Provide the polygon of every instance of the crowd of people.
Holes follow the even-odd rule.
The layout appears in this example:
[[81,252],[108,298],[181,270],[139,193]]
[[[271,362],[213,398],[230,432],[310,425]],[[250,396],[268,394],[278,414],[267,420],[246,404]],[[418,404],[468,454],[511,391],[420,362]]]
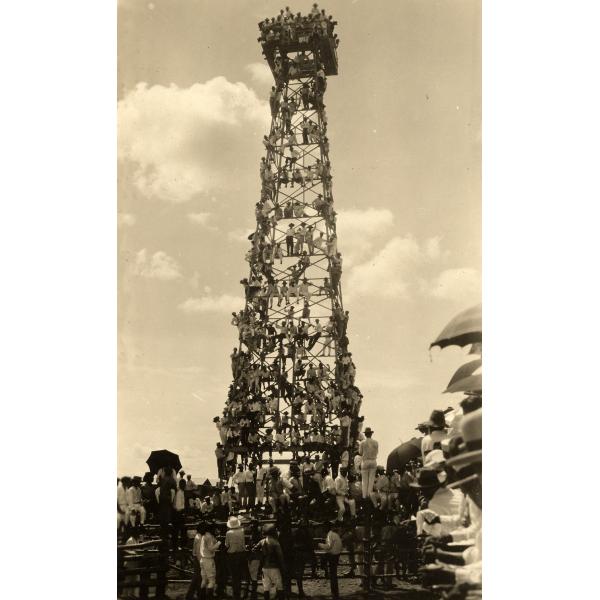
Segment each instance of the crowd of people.
[[312,7],[310,13],[302,16],[301,12],[293,13],[287,5],[277,16],[259,22],[260,37],[258,39],[268,51],[271,44],[280,48],[292,43],[309,44],[327,37],[333,39],[337,48],[340,40],[334,32],[337,22],[315,3]]
[[[334,23],[315,3],[309,16],[294,15],[287,8],[276,18],[265,20],[260,26],[264,39],[272,40],[280,50],[274,69],[275,84],[269,97],[273,121],[269,134],[263,140],[266,152],[260,163],[261,196],[255,210],[257,224],[246,258],[250,266],[250,274],[240,282],[244,287],[246,307],[232,316],[231,323],[237,328],[240,344],[231,355],[232,380],[223,414],[213,418],[221,438],[215,450],[220,478],[226,480],[237,473],[238,457],[242,457],[242,468],[251,472],[260,471],[264,454],[271,460],[274,453],[290,452],[295,461],[304,461],[308,455],[320,452],[337,472],[338,465],[348,464],[354,454],[363,423],[360,414],[362,395],[355,383],[356,367],[348,347],[347,329],[349,316],[339,301],[343,260],[337,246],[327,123],[323,95],[327,87],[327,77],[317,49],[285,50],[281,39],[302,41],[306,32],[327,22],[319,31],[332,36]],[[290,81],[300,73],[303,80]]]
[[428,429],[421,443],[424,466],[417,473],[416,479],[411,485],[419,491],[419,509],[415,515],[416,533],[422,540],[424,566],[422,572],[424,584],[445,588],[444,597],[455,599],[474,599],[481,598],[482,568],[482,399],[480,394],[469,394],[461,403],[460,408],[444,415],[443,411],[433,411],[428,421],[419,427]]
[[[304,597],[303,582],[306,568],[310,567],[311,577],[321,572],[330,579],[332,597],[339,598],[338,565],[341,554],[346,556],[347,575],[362,577],[362,585],[367,586],[368,576],[386,588],[393,587],[392,578],[416,571],[416,551],[414,529],[410,523],[411,506],[416,506],[416,496],[408,485],[415,477],[417,463],[408,464],[406,473],[387,473],[377,463],[379,448],[370,428],[365,428],[353,462],[335,468],[317,455],[301,462],[292,461],[284,473],[272,461],[245,469],[242,464],[224,485],[221,481],[200,499],[198,486],[182,470],[178,478],[171,469],[161,469],[154,484],[152,475],[144,479],[141,495],[147,517],[160,525],[161,535],[172,540],[174,549],[188,545],[185,525],[197,531],[193,544],[194,574],[187,597],[209,598],[216,592],[222,595],[229,575],[235,600],[244,597],[257,598],[259,569],[262,573],[263,592],[277,598],[289,597],[292,582],[296,583],[299,596]],[[123,533],[123,540],[141,541],[146,527],[135,507],[128,508],[131,520]],[[371,570],[365,567],[366,544],[371,542],[364,522],[367,515],[371,518],[374,564]],[[122,478],[118,485],[118,499],[133,497],[129,491],[133,480],[139,488],[139,478]]]
[[[445,598],[476,598],[481,596],[481,434],[482,396],[471,394],[453,411],[434,410],[427,421],[417,425],[422,434],[420,456],[388,471],[378,464],[378,444],[370,427],[363,431],[352,462],[335,466],[319,456],[291,462],[285,473],[271,461],[239,465],[234,475],[207,490],[198,486],[182,470],[178,477],[169,469],[162,469],[156,477],[123,477],[117,487],[118,521],[125,539],[138,541],[150,521],[159,524],[161,535],[172,540],[174,549],[189,546],[187,529],[197,530],[193,545],[195,574],[187,597],[191,599],[197,591],[202,599],[224,589],[229,576],[235,598],[256,596],[261,567],[264,593],[272,588],[272,597],[287,597],[294,581],[302,597],[305,567],[328,574],[333,598],[338,596],[337,567],[340,555],[347,556],[348,574],[362,577],[362,585],[393,587],[394,577],[412,577],[428,586],[442,587]],[[365,565],[367,546],[371,557]],[[225,528],[238,534],[224,534]]]

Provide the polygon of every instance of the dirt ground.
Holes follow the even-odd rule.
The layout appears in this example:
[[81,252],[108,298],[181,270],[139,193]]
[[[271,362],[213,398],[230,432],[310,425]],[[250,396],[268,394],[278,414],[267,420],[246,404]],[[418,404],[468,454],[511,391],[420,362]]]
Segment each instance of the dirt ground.
[[[386,591],[375,589],[369,597],[360,587],[359,579],[339,579],[340,597],[350,600],[363,600],[368,597],[374,599],[378,598],[412,600],[435,600],[439,596],[417,585],[402,581],[394,580],[395,590]],[[325,580],[312,581],[308,579],[304,584],[305,593],[308,598],[324,600],[331,598],[329,582]],[[167,592],[168,596],[174,600],[183,600],[189,584],[178,584],[174,583],[169,585]],[[293,586],[292,599],[298,597]],[[259,598],[262,598],[262,589],[259,583]],[[231,598],[231,590],[228,588],[228,598]]]

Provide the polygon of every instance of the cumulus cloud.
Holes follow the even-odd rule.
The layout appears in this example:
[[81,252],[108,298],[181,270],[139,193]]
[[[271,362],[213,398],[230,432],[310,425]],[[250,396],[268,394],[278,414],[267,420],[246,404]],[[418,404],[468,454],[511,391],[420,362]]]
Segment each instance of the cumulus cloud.
[[262,86],[270,86],[274,85],[274,81],[273,76],[270,69],[266,63],[254,62],[249,64],[245,67],[254,82]]
[[441,239],[439,236],[435,236],[435,237],[428,239],[425,244],[425,252],[428,257],[433,260],[440,258],[442,254],[441,247]]
[[182,278],[181,268],[177,262],[163,251],[158,251],[150,256],[145,248],[137,252],[134,267],[134,273],[142,277],[167,281]]
[[445,270],[441,273],[430,283],[428,291],[431,296],[441,299],[454,301],[459,303],[466,304],[479,301],[481,297],[481,276],[478,270],[471,268],[455,268]]
[[361,209],[347,209],[338,211],[337,222],[337,230],[340,241],[340,248],[343,253],[345,263],[347,267],[364,258],[373,248],[375,242],[393,225],[394,219],[393,213],[389,209],[370,208],[365,210]]
[[393,238],[377,253],[371,258],[363,263],[357,265],[350,271],[347,286],[352,295],[375,295],[386,298],[400,298],[408,296],[409,284],[406,278],[407,271],[422,258],[423,254],[422,250],[413,238],[398,236]]
[[228,294],[224,294],[217,296],[204,295],[206,296],[189,298],[177,307],[184,312],[189,314],[196,313],[206,313],[210,312],[225,313],[236,312],[243,307],[244,301],[239,297]]
[[145,83],[140,83],[118,103],[118,155],[120,160],[134,163],[132,184],[147,198],[157,198],[175,203],[185,202],[197,196],[205,196],[214,190],[231,189],[236,182],[235,173],[241,160],[254,160],[257,152],[256,136],[263,133],[268,125],[270,114],[267,103],[259,99],[254,91],[241,82],[233,83],[220,76],[203,83],[197,83],[188,88],[181,88],[173,84],[169,86],[155,85],[150,87]]
[[395,236],[386,243],[384,247],[369,258],[351,268],[346,281],[345,286],[351,296],[365,296],[374,295],[385,298],[408,298],[433,289],[430,284],[423,280],[421,274],[445,255],[440,246],[440,239],[436,237],[428,239],[420,243],[411,236]]
[[136,219],[135,215],[128,213],[118,213],[117,218],[118,227],[132,226],[136,224]]
[[207,229],[212,230],[216,230],[217,228],[209,223],[212,217],[211,213],[205,212],[199,212],[197,213],[190,213],[187,215],[189,220],[193,223],[197,224]]

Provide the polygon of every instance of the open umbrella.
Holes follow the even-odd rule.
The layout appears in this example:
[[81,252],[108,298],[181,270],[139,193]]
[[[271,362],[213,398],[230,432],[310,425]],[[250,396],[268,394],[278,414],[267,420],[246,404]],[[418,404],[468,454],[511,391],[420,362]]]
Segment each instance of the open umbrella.
[[479,304],[462,312],[451,320],[430,346],[430,347],[437,346],[444,348],[451,345],[465,346],[469,344],[476,344],[482,342],[482,306]]
[[180,460],[178,455],[165,449],[162,450],[158,450],[152,451],[146,462],[149,468],[151,473],[156,474],[162,467],[169,467],[178,472],[182,467]]
[[473,375],[482,365],[482,359],[478,359],[469,362],[461,366],[455,373],[451,379],[447,386],[446,392],[448,392],[451,387],[459,382],[464,379]]
[[407,463],[412,460],[421,456],[421,444],[422,438],[412,438],[412,439],[400,445],[391,452],[388,457],[386,467],[389,470],[398,469],[399,471],[403,471]]
[[475,393],[482,393],[482,373],[477,374],[471,375],[455,382],[446,389],[444,393],[454,393],[458,392]]

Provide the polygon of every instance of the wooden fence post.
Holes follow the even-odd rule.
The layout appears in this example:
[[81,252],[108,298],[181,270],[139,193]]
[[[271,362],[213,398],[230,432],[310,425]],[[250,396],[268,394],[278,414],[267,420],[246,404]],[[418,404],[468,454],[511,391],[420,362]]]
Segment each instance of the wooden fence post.
[[371,596],[372,586],[372,579],[371,575],[372,561],[372,533],[371,510],[366,510],[366,535],[367,539],[365,549],[365,562],[366,590],[367,597]]
[[158,546],[159,552],[158,559],[159,569],[160,569],[157,575],[156,596],[158,598],[164,598],[166,594],[167,582],[168,559],[169,553],[169,544],[168,539],[162,539]]

